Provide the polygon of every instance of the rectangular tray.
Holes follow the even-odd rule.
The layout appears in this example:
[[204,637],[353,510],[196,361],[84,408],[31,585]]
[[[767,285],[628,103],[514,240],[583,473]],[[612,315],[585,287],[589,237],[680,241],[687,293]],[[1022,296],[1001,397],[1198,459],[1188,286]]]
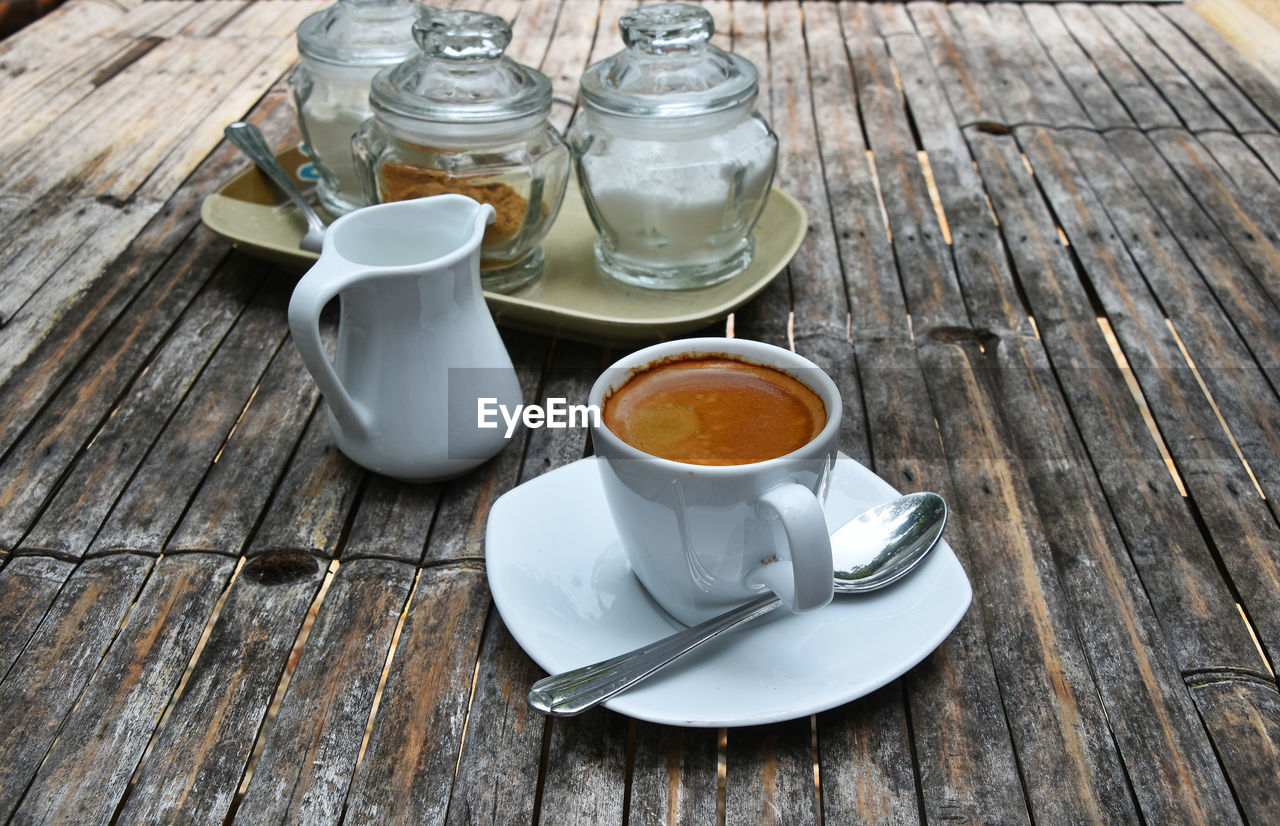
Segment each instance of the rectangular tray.
[[[659,291],[624,285],[602,274],[595,263],[593,246],[596,235],[575,181],[571,180],[560,212],[543,244],[546,261],[543,277],[511,294],[484,293],[495,320],[503,326],[598,344],[625,346],[678,337],[701,329],[727,315],[762,291],[790,261],[807,231],[807,216],[797,200],[774,187],[754,231],[755,257],[745,272],[721,284],[694,290]],[[205,225],[246,253],[300,274],[318,257],[297,247],[306,226],[299,211],[253,166],[204,200],[201,216]],[[296,147],[277,156],[307,196],[314,190],[315,171],[306,155]]]

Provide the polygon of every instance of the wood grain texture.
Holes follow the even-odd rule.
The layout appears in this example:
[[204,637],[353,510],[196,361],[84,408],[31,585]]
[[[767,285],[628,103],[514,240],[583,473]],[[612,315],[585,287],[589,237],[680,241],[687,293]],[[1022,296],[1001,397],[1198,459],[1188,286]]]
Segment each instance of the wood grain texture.
[[326,594],[274,721],[266,733],[262,753],[235,817],[240,822],[336,823],[340,821],[383,669],[400,616],[414,582],[414,567],[403,562],[378,559],[357,559],[340,565]]
[[819,795],[814,776],[811,719],[807,717],[770,726],[732,728],[727,733],[725,796],[726,823],[749,822],[763,824],[784,824],[813,822],[819,818]]
[[1179,127],[1183,125],[1177,113],[1152,85],[1140,69],[1115,40],[1095,14],[1092,5],[1067,3],[1055,6],[1069,30],[1128,111],[1139,128]]
[[1273,126],[1280,128],[1280,89],[1236,49],[1201,16],[1189,7],[1179,4],[1161,8],[1161,13],[1178,27],[1240,88],[1266,117]]
[[[209,156],[194,172],[189,187],[177,191],[90,288],[86,288],[66,316],[31,349],[0,390],[9,403],[0,414],[0,445],[9,450],[24,428],[22,452],[45,454],[51,467],[70,462],[68,456],[83,445],[98,424],[93,416],[102,417],[196,293],[209,278],[228,246],[205,231],[193,234],[204,195],[241,163],[227,146]],[[279,95],[269,95],[253,118],[270,141],[280,142],[288,132],[296,130],[290,109]],[[35,430],[28,429],[42,407],[52,402],[62,414],[43,417]],[[15,345],[22,334],[14,332]]]
[[192,655],[212,609],[235,566],[233,561],[222,555],[188,554],[160,560],[131,608],[128,618],[43,762],[14,817],[16,823],[109,823],[153,732]]
[[[244,114],[294,60],[293,27],[318,4],[254,4],[226,26],[211,30],[208,37],[188,38],[183,31],[151,50],[50,122],[43,133],[78,135],[81,140],[25,143],[0,161],[0,190],[33,205],[30,210],[53,209],[53,220],[31,224],[13,258],[0,266],[0,284],[5,284],[0,319],[18,322],[0,329],[0,351],[4,351],[6,365],[16,363],[74,307],[86,285],[97,279],[221,138],[222,126]],[[170,94],[174,82],[184,82],[182,94]],[[95,227],[83,243],[86,226]],[[143,132],[150,140],[135,140]],[[50,249],[38,254],[38,244]]]
[[542,761],[544,733],[550,726],[544,717],[530,708],[525,699],[533,682],[544,675],[512,637],[495,609],[490,608],[481,648],[475,689],[468,712],[466,733],[449,802],[446,822],[452,824],[500,824],[533,822],[539,812],[535,806]]
[[1227,75],[1204,54],[1202,47],[1186,37],[1160,10],[1137,3],[1129,3],[1120,8],[1133,19],[1157,48],[1167,56],[1169,62],[1185,75],[1188,83],[1201,93],[1207,101],[1226,123],[1237,132],[1262,132],[1275,134],[1275,127],[1242,92],[1232,78]]
[[[1134,21],[1117,5],[1102,4],[1090,8],[1114,39],[1160,94],[1172,106],[1188,130],[1199,131],[1230,128],[1222,116],[1209,102],[1201,90],[1186,74],[1183,67],[1174,63],[1171,57],[1154,44]],[[1173,50],[1176,57],[1177,40],[1172,43],[1161,43],[1165,50]]]
[[70,576],[33,637],[0,684],[0,815],[10,817],[62,726],[64,720],[94,672],[154,562],[148,558],[134,555],[120,555],[110,559],[83,563]]
[[269,509],[255,532],[247,554],[253,556],[278,550],[303,551],[328,559],[336,555],[364,474],[363,469],[345,457],[333,443],[326,410],[321,402],[314,410],[286,471],[275,487]]
[[302,435],[306,422],[319,401],[319,391],[302,364],[298,349],[287,344],[276,351],[202,480],[200,487],[165,545],[169,553],[206,550],[237,555],[243,552],[267,502],[263,491],[273,490]]
[[718,730],[682,728],[636,722],[630,788],[629,823],[672,826],[679,824],[701,824],[716,822],[718,805],[717,760]]
[[125,549],[158,554],[182,517],[205,476],[219,456],[257,386],[284,340],[281,322],[285,285],[270,281],[254,294],[177,410],[162,429],[91,544],[90,555]]
[[258,732],[305,615],[324,577],[324,567],[311,555],[281,553],[259,556],[242,566],[232,582],[229,593],[182,693],[178,696],[115,822],[122,823],[224,823],[251,753]]
[[1053,5],[1040,3],[1029,3],[1019,5],[1032,29],[1074,96],[1080,101],[1093,126],[1099,129],[1106,129],[1133,126],[1134,121],[1113,91],[1069,31]]
[[821,757],[819,779],[823,820],[829,822],[870,822],[886,824],[921,823],[914,766],[900,758],[912,750],[901,682],[895,681],[888,686],[851,704],[818,715],[818,746]]
[[33,635],[67,579],[75,567],[73,563],[44,556],[18,556],[8,560],[0,570],[0,675],[6,674]]
[[488,591],[481,571],[464,565],[425,568],[419,576],[385,685],[364,758],[353,779],[345,817],[357,823],[397,822],[436,823],[444,821],[449,801],[448,789],[452,786],[488,603]]

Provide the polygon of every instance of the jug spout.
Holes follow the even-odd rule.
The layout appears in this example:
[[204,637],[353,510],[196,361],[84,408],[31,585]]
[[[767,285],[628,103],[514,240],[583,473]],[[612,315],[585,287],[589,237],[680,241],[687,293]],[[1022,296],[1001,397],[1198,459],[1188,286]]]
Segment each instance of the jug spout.
[[[476,404],[483,398],[514,406],[522,399],[514,369],[484,301],[479,278],[479,248],[486,226],[494,220],[495,209],[462,195],[448,194],[363,208],[337,219],[328,231],[321,257],[299,282],[290,301],[289,320],[294,339],[329,408],[331,432],[344,454],[370,469],[400,478],[423,480],[455,475],[483,462],[505,446],[505,436],[477,432]],[[339,332],[331,361],[320,338],[319,313],[335,296],[340,300]]]

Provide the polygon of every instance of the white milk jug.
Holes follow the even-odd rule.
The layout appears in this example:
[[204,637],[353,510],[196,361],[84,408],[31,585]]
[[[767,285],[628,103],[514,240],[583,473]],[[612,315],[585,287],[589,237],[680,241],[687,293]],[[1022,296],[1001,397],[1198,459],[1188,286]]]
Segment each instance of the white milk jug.
[[[522,396],[514,368],[486,305],[479,279],[479,247],[486,225],[494,221],[494,209],[461,195],[444,195],[372,206],[339,217],[328,229],[320,258],[294,288],[289,307],[289,326],[304,361],[328,404],[330,430],[338,447],[355,462],[378,473],[410,481],[430,481],[459,475],[491,458],[506,445],[505,430],[487,417],[482,427],[480,408],[519,405]],[[335,354],[330,361],[319,332],[321,310],[337,295],[341,303]]]

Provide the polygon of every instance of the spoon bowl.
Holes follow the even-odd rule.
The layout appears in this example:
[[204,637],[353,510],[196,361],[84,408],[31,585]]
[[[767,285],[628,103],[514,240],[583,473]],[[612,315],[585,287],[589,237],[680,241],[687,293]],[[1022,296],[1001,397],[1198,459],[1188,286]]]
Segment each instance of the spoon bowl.
[[[902,579],[919,565],[940,539],[948,515],[944,499],[935,493],[923,492],[903,496],[876,506],[844,524],[831,535],[834,591],[838,594],[855,594],[876,591]],[[688,652],[723,633],[770,612],[784,603],[776,595],[769,593],[724,614],[617,657],[539,680],[532,687],[527,699],[534,709],[556,716],[573,716],[593,707],[648,678]]]

